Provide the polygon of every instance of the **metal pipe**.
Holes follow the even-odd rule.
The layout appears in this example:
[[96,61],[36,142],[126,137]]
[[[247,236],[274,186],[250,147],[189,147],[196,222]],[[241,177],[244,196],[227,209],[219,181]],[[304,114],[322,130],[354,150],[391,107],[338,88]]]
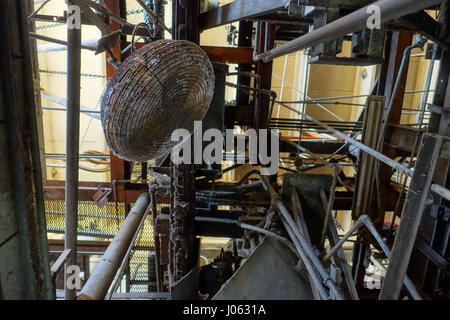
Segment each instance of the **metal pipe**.
[[[323,263],[324,262],[328,261],[337,251],[353,234],[353,233],[364,225],[369,231],[373,236],[377,242],[388,259],[391,257],[391,253],[389,249],[377,231],[370,218],[366,215],[361,215],[350,230],[330,249],[327,253],[322,259]],[[416,300],[422,300],[411,280],[405,275],[403,282],[413,298]]]
[[432,56],[430,63],[424,88],[422,95],[421,103],[419,109],[420,112],[417,113],[416,119],[416,123],[420,123],[419,129],[421,129],[423,121],[424,114],[426,110],[425,109],[428,100],[431,84],[434,68],[434,66],[437,54],[438,46],[437,44],[434,44]]
[[[332,116],[340,121],[344,121],[345,120],[341,118],[329,110],[321,104],[317,103],[314,103],[314,104],[326,112],[332,115]],[[285,81],[285,85],[286,85],[290,88],[295,90],[300,93],[302,93],[301,91],[294,87],[291,83],[286,80]],[[303,92],[305,102],[307,100],[313,100],[308,96],[306,94],[306,92]],[[277,75],[274,73],[273,72],[272,76],[280,80],[283,79]],[[303,104],[303,106],[302,110],[306,109],[305,108],[305,104]],[[284,104],[280,103],[278,104],[282,105]],[[308,72],[310,71],[308,70],[307,70]]]
[[[54,38],[48,37],[44,35],[33,33],[30,32],[29,34],[31,38],[32,38],[48,42],[59,44],[61,46],[57,46],[53,47],[51,51],[52,51],[65,50],[68,45],[68,42]],[[81,48],[84,49],[92,51],[96,51],[96,47],[95,44],[99,41],[97,40],[86,40],[82,42]],[[43,52],[42,50],[38,50],[39,52]],[[49,51],[51,50],[44,50],[45,53],[45,51]]]
[[354,12],[334,21],[278,47],[257,55],[254,60],[257,61],[262,60],[267,63],[277,57],[314,46],[323,43],[327,42],[354,32],[360,31],[367,28],[367,24],[373,15],[371,8],[379,8],[380,25],[431,6],[440,4],[443,0],[379,0]]
[[[382,249],[387,258],[390,259],[391,255],[391,253],[388,247],[383,240],[381,236],[377,231],[371,220],[368,216],[364,215],[362,219],[363,222],[366,227],[374,237]],[[412,282],[406,274],[405,275],[403,279],[403,282],[405,286],[408,290],[412,297],[416,300],[422,300],[422,297],[420,296]]]
[[290,241],[288,241],[288,239],[268,230],[252,225],[245,223],[240,222],[236,223],[242,228],[247,230],[254,231],[275,239],[281,242],[291,249],[293,252],[297,254],[297,251]]
[[296,225],[292,217],[280,199],[278,193],[274,190],[269,181],[267,176],[262,176],[261,180],[266,191],[270,196],[274,207],[281,215],[286,221],[285,226],[288,232],[290,227],[295,237],[291,237],[295,244],[297,239],[299,245],[303,250],[317,270],[322,278],[324,283],[330,290],[336,299],[343,300],[344,298],[334,282],[330,277],[321,262],[313,251],[312,247],[308,246],[308,242],[305,238],[296,227]]
[[[129,262],[130,258],[130,253],[133,248],[140,230],[143,229],[144,224],[147,217],[147,210],[145,210],[144,214],[139,224],[131,242],[124,257],[117,273],[114,281],[111,287],[111,289],[108,294],[107,292],[106,300],[110,300],[117,289],[117,288],[121,282],[122,275],[125,268]],[[142,237],[142,232],[141,235]]]
[[[111,155],[107,154],[78,154],[78,158],[82,159],[86,158],[101,159],[109,159]],[[50,153],[46,153],[45,156],[47,158],[64,158],[65,156],[64,154]]]
[[[304,219],[303,212],[296,188],[293,186],[291,186],[289,192],[290,196],[290,200],[292,211],[293,217],[298,229],[305,237],[308,242],[308,245],[311,245],[311,241],[307,229],[306,224]],[[311,286],[313,295],[315,300],[319,300],[321,297],[317,287],[316,286],[313,281],[312,276],[308,274],[309,279],[312,284]]]
[[361,150],[376,158],[391,167],[409,176],[412,176],[413,172],[408,168],[392,159],[377,151],[361,143],[356,140],[333,128],[318,120],[287,105],[279,103],[284,107],[298,114],[303,115],[307,119],[330,131],[342,139],[353,145],[357,147]]
[[[81,29],[73,28],[67,28],[67,40],[68,45],[67,60],[67,95],[66,128],[66,147],[65,194],[65,249],[71,249],[64,272],[65,300],[72,300],[76,298],[76,288],[68,288],[68,282],[71,275],[67,273],[67,267],[73,265],[77,265],[77,236],[78,214],[78,186],[79,162],[78,158],[79,150],[80,103],[81,62]],[[68,1],[68,7],[74,3]]]
[[404,72],[411,53],[414,48],[419,48],[423,47],[426,41],[421,37],[420,40],[413,44],[409,46],[404,50],[402,60],[395,83],[389,102],[388,106],[385,110],[382,121],[377,145],[376,150],[381,151],[384,142],[384,138],[387,124],[394,104],[401,81],[402,81]]
[[431,187],[431,191],[432,191],[442,197],[450,201],[450,190],[447,189],[439,185],[435,184],[434,183]]
[[295,246],[308,272],[309,277],[313,283],[312,289],[317,291],[320,298],[326,300],[328,299],[328,295],[318,274],[317,273],[316,269],[309,259],[308,259],[307,255],[304,250],[299,241],[294,234],[295,233],[283,217],[282,222],[284,223],[285,227]]
[[[351,269],[346,259],[344,251],[342,247],[339,248],[334,256],[335,264],[341,269],[345,282],[347,289],[347,293],[350,298],[354,300],[359,300],[359,296],[352,275]],[[335,222],[335,221],[331,216],[331,210],[329,216],[330,218],[327,223],[327,228],[329,232],[328,236],[330,245],[334,245],[339,241],[339,237]],[[331,195],[330,197],[330,201],[327,201],[325,191],[321,188],[320,193],[323,203],[323,207],[329,208],[331,200]]]
[[156,231],[157,227],[157,210],[156,189],[150,188],[150,197],[152,213],[152,218],[153,230],[155,250],[155,267],[157,287],[157,291],[160,292],[162,291],[162,272],[160,262],[160,240],[159,235]]
[[335,194],[337,181],[340,171],[339,167],[338,166],[334,166],[333,171],[333,176],[332,185],[330,189],[330,194],[326,209],[326,211],[324,221],[324,225],[323,225],[321,238],[320,247],[323,247],[325,242],[328,226],[331,214],[332,214],[333,205],[335,200]]
[[129,248],[145,213],[149,205],[149,194],[146,192],[140,195],[116,235],[108,247],[86,283],[82,289],[78,298],[81,300],[102,300],[105,296]]
[[[284,86],[286,77],[286,72],[288,59],[288,55],[286,55],[285,58],[283,72],[283,74],[281,82],[280,96],[280,100],[283,101]],[[278,106],[277,114],[277,118],[281,117],[280,116],[280,106]]]

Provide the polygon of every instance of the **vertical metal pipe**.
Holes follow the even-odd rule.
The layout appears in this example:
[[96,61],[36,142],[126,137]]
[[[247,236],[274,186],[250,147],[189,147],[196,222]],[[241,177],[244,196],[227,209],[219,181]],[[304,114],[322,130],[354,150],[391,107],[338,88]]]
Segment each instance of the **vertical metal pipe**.
[[[66,140],[66,161],[65,202],[65,249],[71,249],[71,253],[67,261],[64,274],[65,284],[65,300],[71,300],[76,298],[76,289],[68,288],[67,281],[71,275],[67,273],[67,266],[76,265],[77,251],[78,190],[78,181],[79,161],[78,157],[79,151],[79,130],[80,108],[80,91],[81,69],[81,27],[77,28],[67,23],[67,40],[68,44],[67,57],[67,85]],[[72,6],[72,2],[68,0],[68,6]]]
[[324,224],[322,230],[322,234],[321,239],[320,246],[323,247],[325,242],[328,226],[333,207],[334,202],[335,198],[336,187],[337,181],[340,171],[339,167],[336,164],[333,169],[333,178],[332,185],[330,190],[330,194],[327,205],[324,220]]
[[160,242],[159,235],[156,231],[157,225],[157,207],[155,191],[151,189],[150,194],[150,198],[152,214],[153,233],[154,237],[155,257],[155,267],[157,287],[157,291],[160,292],[162,291],[162,272],[160,262]]

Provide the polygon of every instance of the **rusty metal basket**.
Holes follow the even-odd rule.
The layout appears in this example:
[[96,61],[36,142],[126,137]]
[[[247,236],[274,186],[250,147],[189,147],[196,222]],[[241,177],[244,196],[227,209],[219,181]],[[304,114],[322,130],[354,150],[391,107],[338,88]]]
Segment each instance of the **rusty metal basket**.
[[194,121],[203,119],[210,105],[214,91],[214,73],[212,65],[206,54],[196,45],[188,41],[178,40],[160,40],[151,43],[132,53],[119,67],[108,85],[102,100],[101,113],[101,119],[104,132],[108,145],[116,156],[131,161],[145,161],[161,157],[169,153],[175,144],[171,139],[172,132],[176,129],[183,128],[193,133]]

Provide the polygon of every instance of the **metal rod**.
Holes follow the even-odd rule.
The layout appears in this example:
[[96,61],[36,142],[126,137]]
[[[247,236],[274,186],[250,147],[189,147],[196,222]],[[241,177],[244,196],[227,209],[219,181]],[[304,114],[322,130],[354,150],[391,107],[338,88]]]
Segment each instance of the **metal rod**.
[[408,168],[377,151],[365,145],[350,137],[335,129],[316,119],[289,106],[284,104],[279,104],[284,107],[291,110],[299,115],[303,115],[306,119],[311,121],[330,131],[339,137],[343,139],[349,143],[357,147],[361,150],[367,153],[393,168],[407,175],[412,176],[413,172]]
[[[363,226],[365,226],[374,237],[377,242],[388,259],[391,257],[391,253],[389,249],[377,231],[370,218],[366,215],[361,215],[350,230],[335,244],[333,248],[329,250],[327,254],[322,258],[322,261],[325,262],[331,258],[353,234],[357,230]],[[412,282],[406,275],[403,282],[413,298],[416,300],[422,300],[421,296],[420,296]]]
[[64,266],[66,262],[71,251],[71,249],[65,249],[59,256],[52,266],[51,267],[50,271],[51,273],[52,280],[55,281],[57,276],[59,272]]
[[85,300],[103,300],[120,266],[126,255],[128,249],[132,243],[134,236],[138,231],[138,228],[149,205],[149,194],[146,192],[140,195],[116,235],[108,247],[81,291],[78,299]]
[[[291,186],[289,192],[290,196],[290,200],[292,211],[293,217],[298,229],[305,237],[309,245],[311,245],[311,241],[309,236],[304,218],[303,212],[296,188],[293,186]],[[312,278],[311,280],[311,275],[307,274],[312,284],[311,288],[312,288],[313,295],[316,300],[320,300],[320,295],[317,288],[314,284]]]
[[[313,31],[306,34],[278,47],[257,55],[254,58],[255,61],[263,60],[264,62],[268,62],[278,57],[323,43],[327,42],[354,32],[360,31],[367,28],[367,24],[374,11],[368,10],[369,6],[366,6]],[[370,4],[379,8],[380,23],[383,24],[390,21],[418,11],[431,6],[440,4],[443,0],[380,0]]]
[[[286,72],[288,60],[288,55],[286,55],[285,58],[284,64],[283,73],[280,92],[280,98],[281,102],[283,100],[284,86],[286,78]],[[277,118],[279,118],[280,114],[280,106],[278,106],[277,114]]]
[[[64,111],[66,111],[66,109],[62,107],[43,106],[42,106],[41,109],[46,110]],[[87,109],[80,109],[81,114],[82,113],[86,113],[99,114],[102,113],[99,111]]]
[[328,300],[328,295],[318,274],[316,269],[308,257],[303,247],[295,235],[292,229],[282,216],[282,221],[300,256],[308,272],[308,277],[312,280],[314,288],[313,290],[316,290],[319,295],[321,299]]
[[297,251],[290,241],[288,241],[288,239],[268,230],[252,225],[245,223],[238,222],[237,224],[242,228],[248,230],[254,231],[265,235],[275,239],[281,242],[291,249],[291,250],[297,254]]
[[[364,216],[362,220],[363,220],[363,222],[366,227],[374,237],[388,259],[391,259],[391,253],[388,247],[383,240],[381,236],[377,231],[371,220],[368,216]],[[422,297],[420,296],[412,282],[406,274],[405,275],[403,279],[403,282],[405,286],[408,290],[412,297],[416,300],[422,300]]]
[[435,184],[434,183],[431,187],[431,191],[432,191],[442,197],[450,201],[450,190],[447,189],[439,185]]
[[[80,102],[81,62],[81,29],[73,28],[67,28],[68,49],[67,56],[67,95],[66,128],[66,142],[65,199],[65,249],[71,249],[67,262],[64,275],[65,299],[72,300],[76,298],[76,287],[70,288],[68,282],[71,275],[67,273],[67,267],[73,265],[77,265],[77,237],[78,215],[78,192],[79,164],[78,160],[79,148]],[[73,4],[70,0],[68,6]]]
[[157,291],[160,292],[162,291],[162,272],[160,262],[160,242],[159,235],[156,231],[157,227],[157,209],[156,190],[151,189],[150,192],[150,198],[152,213],[152,218],[153,230],[155,250],[155,267],[157,287]]
[[383,115],[381,126],[379,130],[379,136],[377,145],[376,150],[381,151],[384,142],[384,138],[388,120],[389,120],[395,100],[396,100],[398,90],[399,90],[403,77],[405,71],[405,68],[408,63],[410,54],[414,48],[420,48],[425,44],[425,40],[421,39],[423,40],[418,41],[412,45],[408,46],[404,51],[401,63],[396,79],[392,94],[391,94],[389,102],[387,107]]
[[[78,158],[86,158],[105,159],[109,159],[111,155],[107,154],[78,154]],[[45,156],[47,158],[64,158],[65,156],[64,154],[48,153],[46,153]]]
[[[340,121],[344,121],[343,119],[338,116],[322,105],[318,103],[314,103],[314,104],[326,112],[332,115],[332,116]],[[286,85],[290,88],[295,90],[300,93],[303,94],[303,98],[304,100],[311,99],[311,98],[307,96],[306,91],[302,93],[299,89],[295,88],[291,83],[286,80],[285,81],[285,85]],[[272,76],[277,78],[278,79],[280,80],[283,79],[274,73],[272,73]],[[302,104],[302,108],[304,114],[305,110],[305,104]],[[305,80],[305,81],[305,89],[307,86],[308,79]],[[309,68],[308,66],[307,71],[309,74]]]
[[272,204],[274,207],[281,215],[286,221],[285,227],[288,231],[291,226],[294,237],[292,237],[295,245],[295,240],[299,240],[298,244],[303,248],[306,254],[313,264],[323,279],[323,283],[328,287],[334,296],[338,300],[343,300],[343,297],[340,291],[325,269],[321,262],[315,254],[312,247],[308,246],[308,242],[305,238],[296,227],[296,225],[291,215],[282,202],[277,192],[273,189],[267,176],[262,176],[261,180],[266,191],[271,198]]
[[340,170],[338,166],[334,166],[333,171],[333,177],[332,186],[331,186],[329,199],[327,204],[325,216],[320,245],[322,248],[324,245],[327,231],[332,211],[335,198],[335,192],[336,188],[337,180]]
[[[59,44],[66,47],[68,46],[68,42],[54,38],[48,37],[40,34],[32,33],[30,32],[29,34],[31,38],[33,38],[44,41]],[[95,46],[91,46],[83,45],[82,43],[81,48],[84,49],[92,51],[96,51],[96,47]],[[87,40],[91,42],[87,42],[91,44],[92,40]],[[97,41],[98,40],[93,40],[95,41]]]

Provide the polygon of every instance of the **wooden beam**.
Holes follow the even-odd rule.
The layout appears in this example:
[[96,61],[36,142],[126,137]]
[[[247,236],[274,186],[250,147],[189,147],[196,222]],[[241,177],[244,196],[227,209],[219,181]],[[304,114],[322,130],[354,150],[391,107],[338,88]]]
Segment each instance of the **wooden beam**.
[[204,46],[200,46],[206,53],[211,60],[215,62],[224,62],[240,64],[254,64],[253,57],[253,48],[245,47],[224,47]]

